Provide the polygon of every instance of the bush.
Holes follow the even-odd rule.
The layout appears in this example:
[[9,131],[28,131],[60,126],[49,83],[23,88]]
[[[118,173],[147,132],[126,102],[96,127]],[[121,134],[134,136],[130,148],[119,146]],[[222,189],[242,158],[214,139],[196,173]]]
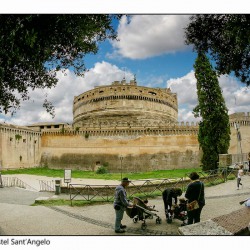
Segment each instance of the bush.
[[102,166],[101,166],[97,169],[96,173],[99,174],[104,174],[108,173],[108,171],[106,167]]

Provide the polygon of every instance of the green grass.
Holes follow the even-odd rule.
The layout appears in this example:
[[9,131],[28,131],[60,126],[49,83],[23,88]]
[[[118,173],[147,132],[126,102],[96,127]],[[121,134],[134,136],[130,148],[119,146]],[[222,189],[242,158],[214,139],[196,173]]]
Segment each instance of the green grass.
[[[56,200],[54,199],[50,199],[52,200],[48,200],[36,201],[32,206],[66,206],[71,206],[71,202],[70,200],[60,199]],[[82,206],[94,205],[103,204],[110,204],[110,202],[104,201],[95,201],[77,200],[73,200],[72,202],[72,206]]]
[[[195,171],[201,171],[201,168],[190,168],[186,169],[182,169],[164,170],[159,170],[146,172],[130,173],[123,173],[123,177],[127,177],[132,180],[146,179],[169,178],[180,178],[184,177],[188,173]],[[2,175],[9,174],[7,175],[16,174],[26,174],[42,176],[64,178],[64,170],[62,169],[35,168],[34,168],[25,168],[27,169],[6,170],[2,170],[1,173]],[[90,171],[72,170],[72,178],[94,179],[117,180],[121,180],[121,173],[114,173],[98,174],[94,171]]]

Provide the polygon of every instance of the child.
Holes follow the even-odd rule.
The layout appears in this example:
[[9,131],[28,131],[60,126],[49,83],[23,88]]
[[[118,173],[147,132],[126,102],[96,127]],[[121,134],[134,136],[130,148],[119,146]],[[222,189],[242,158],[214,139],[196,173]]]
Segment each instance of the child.
[[148,200],[147,197],[144,201],[143,199],[143,202],[148,210],[153,211],[157,211],[153,208],[155,208],[155,206],[149,206],[148,204]]
[[239,186],[241,185],[243,189],[243,186],[241,182],[241,178],[244,174],[243,167],[243,165],[240,165],[239,168],[237,178],[237,190],[239,190]]

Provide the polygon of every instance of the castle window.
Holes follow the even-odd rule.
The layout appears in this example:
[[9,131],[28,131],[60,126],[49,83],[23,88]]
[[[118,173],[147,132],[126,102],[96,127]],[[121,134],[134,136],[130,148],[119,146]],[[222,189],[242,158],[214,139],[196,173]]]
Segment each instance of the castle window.
[[103,93],[105,91],[101,90],[100,89],[99,93]]
[[50,127],[52,126],[47,126],[48,129],[52,128]]
[[151,91],[147,93],[150,93],[148,94],[156,95],[156,93]]
[[14,138],[10,137],[10,141],[13,141],[13,139]]
[[59,125],[54,125],[54,128],[59,128]]
[[37,142],[37,140],[35,140],[34,143],[35,145]]
[[23,139],[23,143],[26,143],[26,139]]

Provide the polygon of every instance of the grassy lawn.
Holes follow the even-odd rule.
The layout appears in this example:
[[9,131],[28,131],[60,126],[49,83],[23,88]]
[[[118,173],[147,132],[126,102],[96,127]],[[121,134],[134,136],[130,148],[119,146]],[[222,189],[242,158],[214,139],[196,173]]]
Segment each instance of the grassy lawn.
[[[146,179],[169,178],[182,178],[188,173],[195,171],[201,171],[201,168],[189,168],[187,169],[162,170],[148,171],[150,172],[127,173],[123,173],[123,177],[127,177],[132,180]],[[26,168],[28,169],[6,170],[2,170],[1,173],[2,175],[9,174],[7,175],[16,174],[26,174],[43,176],[54,177],[64,178],[64,170],[62,169],[35,168]],[[98,174],[96,172],[90,171],[72,170],[72,178],[95,179],[116,180],[120,180],[122,174],[118,173],[114,173]]]

